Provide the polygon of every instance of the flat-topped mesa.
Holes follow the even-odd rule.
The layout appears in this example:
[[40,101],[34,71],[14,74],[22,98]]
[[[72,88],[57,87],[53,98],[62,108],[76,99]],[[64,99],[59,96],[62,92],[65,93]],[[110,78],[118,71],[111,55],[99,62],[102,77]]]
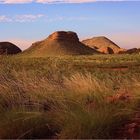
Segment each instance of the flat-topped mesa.
[[39,41],[35,43],[33,43],[31,47],[24,51],[24,54],[29,54],[33,56],[37,56],[56,55],[89,55],[99,53],[99,52],[94,49],[87,46],[80,42],[78,37],[76,33],[71,31],[59,31],[55,32],[50,35],[45,39],[41,41]]
[[71,31],[65,32],[67,31],[58,31],[56,32],[55,32],[48,37],[47,39],[51,40],[55,40],[59,41],[63,40],[61,41],[65,40],[66,42],[66,40],[69,41],[73,41],[78,42],[79,40],[79,39],[76,33]]

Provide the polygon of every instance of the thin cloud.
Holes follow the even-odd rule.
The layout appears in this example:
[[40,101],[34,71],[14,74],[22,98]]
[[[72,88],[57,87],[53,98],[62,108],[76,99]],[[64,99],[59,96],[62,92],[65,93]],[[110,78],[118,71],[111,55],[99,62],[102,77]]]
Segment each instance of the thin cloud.
[[126,0],[0,0],[0,4],[19,4],[30,3],[34,2],[35,3],[50,4],[54,4],[65,3],[85,3],[94,2],[109,1],[114,1],[118,2],[123,1],[128,1]]
[[40,19],[46,16],[42,14],[33,15],[31,14],[25,14],[23,15],[15,15],[11,17],[12,16],[0,15],[0,22],[21,22],[19,23],[26,22],[35,22],[35,21]]
[[33,22],[43,17],[45,15],[41,14],[34,15],[30,14],[26,14],[28,15],[16,15],[13,20],[13,21],[18,22]]
[[11,22],[11,19],[4,15],[0,15],[0,22]]
[[10,16],[4,15],[0,15],[0,23],[3,22],[17,22],[21,23],[28,22],[35,22],[39,20],[46,22],[50,22],[63,21],[85,21],[94,20],[94,18],[93,17],[79,16],[65,17],[61,16],[55,17],[48,17],[47,15],[41,14],[35,14],[37,15],[29,14],[24,14],[22,15],[16,15]]
[[95,2],[97,0],[56,0],[58,1],[54,0],[36,0],[37,3],[51,3],[49,4],[54,3],[82,3]]
[[0,3],[5,4],[18,4],[29,3],[33,2],[33,0],[0,0]]

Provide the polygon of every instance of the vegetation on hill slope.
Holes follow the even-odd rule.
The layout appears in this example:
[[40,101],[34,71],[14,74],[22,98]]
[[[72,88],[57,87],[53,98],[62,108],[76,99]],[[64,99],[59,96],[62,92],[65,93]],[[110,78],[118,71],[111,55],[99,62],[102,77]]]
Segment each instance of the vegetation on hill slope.
[[85,45],[80,42],[78,37],[76,33],[72,32],[59,31],[52,34],[46,39],[42,41],[37,42],[32,44],[32,46],[26,50],[25,51],[23,54],[27,54],[33,56],[41,56],[58,55],[86,55],[90,54],[99,53],[96,50],[89,47]]

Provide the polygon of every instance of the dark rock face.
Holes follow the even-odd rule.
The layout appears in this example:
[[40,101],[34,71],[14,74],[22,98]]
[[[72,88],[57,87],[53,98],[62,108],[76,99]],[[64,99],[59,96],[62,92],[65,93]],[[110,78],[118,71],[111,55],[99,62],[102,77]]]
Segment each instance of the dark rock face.
[[21,51],[22,50],[15,45],[9,42],[0,42],[0,55],[7,55],[11,54],[9,55],[20,53]]
[[112,48],[108,47],[107,48],[107,52],[110,54],[114,54],[114,52]]

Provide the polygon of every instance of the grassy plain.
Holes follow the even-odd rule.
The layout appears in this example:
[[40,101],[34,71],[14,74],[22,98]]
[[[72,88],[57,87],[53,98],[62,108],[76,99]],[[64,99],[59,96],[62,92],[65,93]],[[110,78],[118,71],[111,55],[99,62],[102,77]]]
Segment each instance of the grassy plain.
[[[78,56],[62,56],[34,57],[18,55],[16,56],[1,56],[0,59],[0,130],[0,138],[75,138],[94,138],[98,139],[103,138],[139,138],[139,132],[133,133],[126,132],[127,126],[126,124],[137,123],[132,121],[135,116],[140,113],[140,55],[100,55]],[[127,128],[131,130],[132,131],[130,127]]]

